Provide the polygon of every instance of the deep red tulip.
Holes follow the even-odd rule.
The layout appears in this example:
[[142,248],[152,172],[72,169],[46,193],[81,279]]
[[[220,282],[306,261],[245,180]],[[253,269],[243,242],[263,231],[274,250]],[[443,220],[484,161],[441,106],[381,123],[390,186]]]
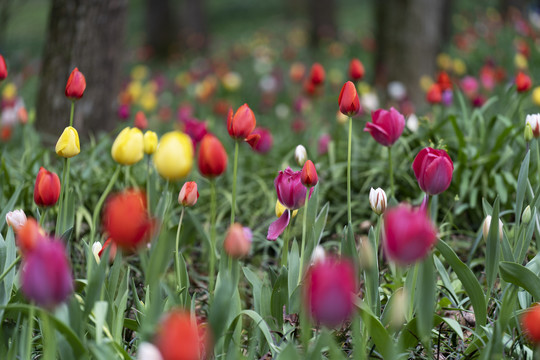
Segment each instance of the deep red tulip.
[[247,104],[243,104],[234,114],[234,117],[232,109],[229,110],[227,121],[227,129],[230,136],[235,139],[246,139],[252,132],[255,129],[256,123],[255,115],[254,114]]
[[350,317],[354,309],[354,300],[356,292],[356,280],[354,268],[350,263],[344,260],[337,260],[330,258],[315,262],[307,272],[303,291],[304,301],[309,313],[315,322],[331,327],[341,324]]
[[350,61],[349,68],[349,77],[354,81],[358,81],[362,79],[364,75],[365,72],[364,67],[362,63],[359,59],[353,59]]
[[68,79],[65,90],[65,96],[72,100],[76,100],[82,98],[86,87],[86,81],[84,75],[76,67],[71,73]]
[[39,206],[52,206],[56,204],[59,198],[60,194],[61,187],[59,178],[57,174],[49,171],[42,167],[41,167],[36,178],[34,190],[34,199],[35,203]]
[[524,73],[520,71],[517,75],[515,79],[516,88],[518,92],[525,92],[529,90],[532,86],[532,82],[530,77]]
[[437,104],[441,103],[442,99],[442,93],[440,85],[436,83],[432,84],[428,91],[426,95],[426,100],[431,104]]
[[206,177],[214,177],[219,176],[224,173],[227,167],[227,161],[228,159],[227,154],[221,142],[213,134],[208,134],[203,137],[200,146],[198,156],[198,164],[200,173]]
[[161,322],[156,336],[155,343],[161,354],[163,360],[199,360],[203,359],[206,345],[205,338],[196,321],[192,319],[191,315],[186,311],[177,309],[168,313]]
[[66,300],[69,295],[73,292],[73,280],[69,263],[62,243],[52,239],[39,242],[33,251],[27,253],[23,260],[21,278],[22,291],[27,298],[33,301],[40,306],[51,309]]
[[523,331],[524,331],[530,340],[536,344],[540,344],[540,305],[538,303],[532,307],[528,309],[521,319],[521,323]]
[[7,68],[4,57],[0,54],[0,81],[5,80],[3,79],[7,78],[8,74]]
[[435,149],[428,147],[421,150],[415,158],[412,166],[420,188],[429,195],[436,195],[445,191],[449,186],[451,182],[454,167],[451,159],[446,151],[441,149]]
[[403,265],[409,264],[420,260],[425,257],[437,239],[437,232],[425,211],[418,209],[414,209],[410,206],[406,204],[402,204],[386,211],[384,217],[384,236],[383,238],[386,255],[392,260]]
[[310,82],[314,85],[319,85],[323,83],[325,79],[325,71],[323,67],[320,63],[314,63],[311,68],[310,72],[309,77]]
[[405,124],[404,116],[392,107],[390,110],[379,109],[371,113],[372,122],[367,122],[364,131],[369,132],[374,139],[383,146],[392,146],[402,134]]
[[437,79],[437,83],[442,91],[451,90],[452,88],[452,84],[451,80],[449,76],[445,71],[441,71],[438,75]]
[[153,222],[148,215],[146,200],[146,196],[143,192],[136,190],[128,190],[121,193],[111,196],[108,200],[104,211],[103,222],[105,230],[114,243],[119,247],[125,250],[132,251],[144,244],[149,240],[152,232]]
[[304,164],[301,173],[301,181],[303,185],[309,188],[315,186],[318,182],[318,177],[317,172],[315,166],[311,160],[307,160]]
[[348,116],[353,116],[357,114],[360,110],[360,105],[358,96],[357,91],[355,85],[351,81],[347,81],[343,86],[340,93],[338,101],[341,113]]
[[251,135],[259,135],[259,139],[257,143],[253,145],[250,144],[253,149],[257,152],[263,154],[268,153],[271,149],[273,145],[273,137],[269,129],[259,127],[255,128]]

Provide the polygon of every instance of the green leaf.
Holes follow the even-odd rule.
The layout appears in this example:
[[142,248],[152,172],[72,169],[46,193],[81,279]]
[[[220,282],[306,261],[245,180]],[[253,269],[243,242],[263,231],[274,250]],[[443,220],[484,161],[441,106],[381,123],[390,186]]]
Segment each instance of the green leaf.
[[495,201],[491,215],[491,222],[487,239],[486,254],[486,267],[487,289],[487,296],[489,296],[493,288],[497,276],[500,250],[499,217],[499,197]]
[[435,305],[436,280],[432,257],[431,255],[420,263],[418,275],[417,289],[415,298],[416,308],[416,313],[418,320],[417,324],[420,338],[425,347],[431,349],[431,331],[433,324],[433,317]]
[[288,343],[285,347],[280,353],[277,358],[277,360],[300,360],[300,356],[297,351],[295,346],[294,343]]
[[14,207],[22,190],[25,186],[25,184],[21,184],[15,191],[9,200],[5,205],[2,205],[2,210],[0,213],[0,234],[3,230],[3,228],[6,223],[6,216],[8,212],[15,210]]
[[271,300],[271,311],[272,315],[278,323],[278,327],[281,328],[283,321],[283,316],[284,308],[288,303],[289,299],[287,279],[288,279],[287,273],[287,269],[284,265],[281,269],[280,274],[275,283],[272,291]]
[[519,228],[525,195],[527,188],[527,184],[529,168],[530,158],[530,151],[528,151],[521,165],[518,177],[518,180],[516,196],[515,213],[516,229]]
[[293,241],[289,255],[288,260],[288,293],[290,297],[292,295],[296,287],[297,287],[300,269],[300,261],[298,245],[297,241]]
[[395,359],[395,346],[392,338],[387,331],[387,330],[375,315],[371,311],[368,306],[363,302],[357,299],[356,304],[358,308],[365,325],[372,340],[376,347],[376,350],[382,354],[384,359]]
[[519,264],[511,262],[502,261],[499,265],[501,276],[504,281],[511,283],[524,289],[530,293],[536,301],[540,301],[540,279],[537,275],[527,268]]

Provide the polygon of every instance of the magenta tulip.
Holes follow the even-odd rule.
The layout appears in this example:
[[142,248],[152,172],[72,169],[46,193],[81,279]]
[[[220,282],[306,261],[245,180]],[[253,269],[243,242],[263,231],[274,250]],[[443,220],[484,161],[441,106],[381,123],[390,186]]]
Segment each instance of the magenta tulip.
[[52,239],[39,242],[33,251],[27,253],[23,260],[21,277],[22,289],[25,296],[39,305],[48,309],[51,309],[66,300],[69,295],[73,292],[73,280],[70,267],[63,244],[58,241]]
[[273,145],[273,137],[269,129],[260,127],[256,127],[252,133],[252,134],[259,135],[260,137],[259,141],[252,146],[253,150],[259,153],[263,154],[268,153],[271,149]]
[[405,265],[415,262],[425,257],[437,239],[437,230],[431,222],[426,212],[419,209],[415,209],[407,204],[401,204],[394,208],[387,210],[384,216],[384,236],[383,238],[386,255],[393,261]]
[[364,130],[370,133],[373,138],[379,143],[384,146],[392,146],[402,134],[405,124],[404,116],[392,107],[390,110],[379,109],[373,112],[372,113],[372,122],[367,122]]
[[329,258],[322,261],[315,262],[309,270],[306,275],[305,285],[303,291],[305,304],[313,320],[321,324],[331,327],[338,325],[349,318],[353,311],[354,307],[354,299],[356,291],[356,280],[354,268],[350,263],[346,261]]
[[429,195],[435,195],[444,192],[449,186],[451,182],[454,167],[451,159],[446,151],[441,149],[435,149],[428,147],[421,150],[416,157],[412,166],[420,188]]

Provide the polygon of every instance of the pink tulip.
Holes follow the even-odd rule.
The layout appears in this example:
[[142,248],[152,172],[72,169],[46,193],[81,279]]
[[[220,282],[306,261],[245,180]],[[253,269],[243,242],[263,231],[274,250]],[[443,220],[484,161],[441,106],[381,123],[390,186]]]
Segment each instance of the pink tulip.
[[356,281],[355,272],[353,266],[347,261],[329,258],[314,263],[307,273],[303,291],[305,304],[313,320],[321,324],[331,327],[338,325],[349,318],[354,309],[354,299],[356,291]]
[[435,149],[428,147],[421,150],[416,157],[412,166],[420,188],[429,195],[436,195],[445,191],[449,186],[451,182],[454,167],[451,159],[446,151],[439,149]]
[[253,146],[252,145],[253,150],[259,153],[263,154],[268,153],[271,149],[273,145],[273,137],[269,129],[258,127],[256,128],[255,128],[251,135],[259,135],[260,137],[259,141]]
[[328,147],[331,140],[331,136],[328,134],[324,134],[320,136],[318,142],[318,153],[319,155],[323,155],[327,153],[328,151]]
[[413,208],[407,204],[400,204],[397,207],[387,210],[384,216],[384,236],[383,238],[385,253],[391,260],[404,265],[415,262],[424,258],[435,243],[437,239],[437,231],[431,222],[426,212],[418,209]]
[[479,87],[478,81],[474,77],[470,76],[465,76],[461,81],[461,87],[464,93],[467,97],[472,98],[477,94]]
[[370,133],[377,142],[384,146],[392,146],[402,134],[405,124],[404,116],[392,107],[390,110],[379,109],[373,112],[372,113],[372,122],[367,122],[364,130]]

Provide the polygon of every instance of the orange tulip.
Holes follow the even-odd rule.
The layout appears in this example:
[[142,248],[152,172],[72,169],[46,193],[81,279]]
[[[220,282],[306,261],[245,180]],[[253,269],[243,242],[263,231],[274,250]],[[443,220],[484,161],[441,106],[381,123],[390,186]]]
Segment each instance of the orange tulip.
[[198,157],[199,170],[202,175],[208,177],[214,177],[219,176],[225,172],[227,165],[227,161],[228,159],[226,151],[220,141],[214,135],[208,134],[203,137],[201,142]]
[[61,187],[59,178],[57,174],[49,171],[42,167],[41,167],[36,178],[34,190],[34,199],[35,203],[39,206],[51,206],[55,205],[58,200],[60,195],[60,191]]
[[253,112],[246,103],[239,108],[233,116],[232,107],[229,111],[227,121],[227,129],[230,136],[235,139],[246,139],[252,132],[255,128],[256,124],[256,120]]

